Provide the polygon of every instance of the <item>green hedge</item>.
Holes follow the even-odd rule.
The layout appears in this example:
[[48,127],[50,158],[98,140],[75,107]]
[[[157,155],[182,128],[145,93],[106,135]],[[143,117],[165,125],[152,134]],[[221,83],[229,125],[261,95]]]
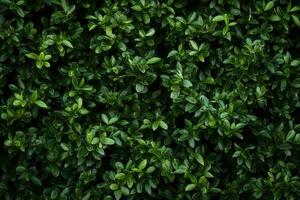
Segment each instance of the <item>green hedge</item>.
[[0,177],[0,197],[5,200],[50,199],[118,199],[138,200],[143,199],[164,199],[175,200],[206,199],[237,200],[242,199],[295,200],[300,198],[300,181],[299,177],[300,159],[300,103],[299,99],[300,85],[300,1],[286,0],[97,0],[0,0]]

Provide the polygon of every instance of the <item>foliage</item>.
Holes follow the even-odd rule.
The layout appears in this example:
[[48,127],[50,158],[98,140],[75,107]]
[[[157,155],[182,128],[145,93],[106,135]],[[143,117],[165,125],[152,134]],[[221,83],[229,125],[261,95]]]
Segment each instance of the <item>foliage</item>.
[[286,0],[259,0],[255,1],[233,0],[107,0],[103,1],[79,0],[0,0],[0,139],[1,143],[0,166],[0,199],[102,199],[106,200],[115,199],[168,199],[172,200],[201,199],[259,199],[290,200],[299,199],[300,107],[300,44],[299,31],[300,5],[298,1]]

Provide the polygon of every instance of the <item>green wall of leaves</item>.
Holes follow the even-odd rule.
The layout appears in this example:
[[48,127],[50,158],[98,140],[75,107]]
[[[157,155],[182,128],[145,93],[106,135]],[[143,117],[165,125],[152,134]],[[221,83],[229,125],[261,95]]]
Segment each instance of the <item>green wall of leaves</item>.
[[300,159],[300,103],[299,99],[300,85],[300,2],[289,0],[101,0],[0,0],[0,197],[6,200],[48,199],[117,200],[161,199],[178,200],[205,199],[237,200],[242,199],[295,200],[300,198],[300,181],[299,177]]

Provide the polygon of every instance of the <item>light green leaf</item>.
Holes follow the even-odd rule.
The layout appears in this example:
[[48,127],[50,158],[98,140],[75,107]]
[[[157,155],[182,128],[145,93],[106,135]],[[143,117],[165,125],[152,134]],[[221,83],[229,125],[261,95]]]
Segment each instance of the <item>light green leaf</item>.
[[113,139],[109,138],[105,138],[102,143],[106,145],[111,145],[115,144],[115,141]]
[[150,174],[154,172],[156,168],[153,166],[151,166],[147,168],[146,173]]
[[37,54],[33,53],[29,53],[25,55],[27,56],[27,57],[31,59],[38,60],[39,58],[39,56]]
[[135,5],[131,7],[133,10],[137,11],[141,11],[142,9],[143,8],[137,5]]
[[154,35],[155,34],[155,30],[156,29],[153,28],[149,29],[149,30],[146,34],[145,36],[149,37]]
[[196,42],[192,40],[189,41],[189,42],[191,46],[194,50],[198,50],[198,46]]
[[159,122],[159,126],[163,129],[167,130],[168,129],[168,125],[163,121],[162,120]]
[[21,7],[17,7],[16,10],[19,16],[23,18],[25,15],[25,14]]
[[121,186],[121,190],[124,195],[126,196],[130,194],[130,193],[129,189],[125,186]]
[[270,20],[275,22],[276,21],[280,21],[281,20],[280,16],[276,15],[275,16],[274,14],[270,16]]
[[47,108],[49,107],[45,104],[47,103],[42,102],[44,101],[39,100],[34,102],[36,103],[35,104],[40,107],[43,108]]
[[120,190],[116,190],[118,191],[114,191],[114,195],[116,200],[117,200],[121,199],[122,195],[122,191]]
[[51,55],[45,55],[44,60],[49,60],[53,57]]
[[299,26],[300,26],[300,22],[298,17],[294,15],[292,15],[293,20],[296,25]]
[[46,61],[45,62],[44,60],[43,65],[48,68],[50,67],[50,63]]
[[132,188],[134,182],[133,181],[132,175],[130,174],[127,176],[126,183],[128,187],[128,188]]
[[290,12],[295,12],[300,11],[300,6],[293,6],[295,7],[291,8]]
[[110,189],[115,191],[116,190],[120,187],[115,183],[113,183],[110,185]]
[[295,67],[300,65],[300,60],[294,60],[290,63],[292,67],[293,65]]
[[62,43],[63,44],[68,47],[71,48],[73,48],[73,46],[70,41],[66,40],[63,40]]
[[79,111],[80,114],[84,115],[89,113],[89,111],[85,108],[80,108]]
[[65,0],[61,0],[61,5],[65,12],[67,12],[69,9],[69,5],[67,1]]
[[119,118],[117,117],[112,117],[109,121],[108,125],[109,123],[109,125],[113,124],[117,122]]
[[95,135],[95,132],[93,131],[87,131],[86,136],[87,143],[91,144],[92,141]]
[[147,159],[145,159],[142,161],[141,162],[138,167],[139,170],[142,170],[146,167],[147,163]]
[[108,125],[109,124],[109,120],[106,114],[101,114],[101,118],[104,123]]
[[141,3],[144,7],[145,5],[145,0],[140,0]]
[[274,6],[274,1],[271,1],[267,3],[264,9],[264,11],[266,11],[271,10]]
[[40,69],[43,67],[44,62],[39,60],[37,61],[36,62],[36,66],[39,70]]
[[186,80],[183,81],[183,86],[187,88],[189,88],[193,86],[194,85],[190,82],[192,81]]
[[98,144],[100,139],[97,137],[96,137],[92,139],[91,144],[93,145]]
[[196,159],[198,163],[200,163],[203,167],[204,165],[204,160],[201,154],[197,153],[195,156]]
[[158,128],[159,124],[159,121],[155,121],[152,125],[152,130],[154,130],[154,131]]
[[194,190],[196,186],[196,184],[189,184],[185,187],[185,191],[188,191],[186,192]]
[[126,175],[123,173],[117,173],[115,176],[116,181],[117,180],[121,180],[126,178]]
[[136,91],[139,93],[141,93],[144,89],[144,85],[140,84],[136,84],[135,87]]
[[220,15],[216,16],[211,20],[214,22],[224,21],[225,20],[224,16]]
[[69,148],[67,144],[63,143],[60,144],[63,150],[68,151],[69,151]]
[[153,57],[149,59],[149,60],[145,63],[149,65],[159,62],[161,59],[159,57]]

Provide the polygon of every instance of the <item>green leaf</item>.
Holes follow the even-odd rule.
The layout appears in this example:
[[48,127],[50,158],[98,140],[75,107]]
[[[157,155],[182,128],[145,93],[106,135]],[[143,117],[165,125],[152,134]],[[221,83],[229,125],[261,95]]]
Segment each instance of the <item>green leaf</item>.
[[115,175],[115,179],[118,180],[122,180],[126,178],[126,175],[123,173],[118,173]]
[[133,184],[134,184],[133,180],[132,175],[128,175],[126,181],[126,185],[127,183],[128,188],[132,188]]
[[71,48],[73,48],[73,45],[71,44],[72,43],[67,40],[63,40],[62,43],[63,44],[68,47]]
[[67,12],[69,9],[69,5],[67,1],[65,0],[61,0],[61,5],[64,11]]
[[143,8],[137,5],[135,5],[131,7],[133,10],[137,11],[141,11],[142,9]]
[[147,163],[147,159],[145,159],[139,164],[138,169],[141,170],[142,170],[146,167]]
[[154,131],[158,128],[160,124],[159,121],[155,121],[152,125],[152,130],[154,130]]
[[94,137],[91,142],[92,145],[98,144],[98,143],[100,139],[96,137]]
[[120,190],[116,190],[118,191],[114,191],[114,195],[116,199],[117,200],[121,199],[122,195],[122,191]]
[[88,131],[86,134],[86,139],[89,144],[91,144],[92,141],[95,136],[95,132],[92,131]]
[[49,60],[53,57],[51,55],[45,55],[44,60]]
[[291,66],[296,67],[300,65],[300,60],[294,60],[291,62]]
[[127,196],[131,193],[130,192],[128,188],[124,186],[121,186],[121,190],[124,195]]
[[50,63],[45,61],[44,63],[43,61],[43,65],[48,68],[50,67]]
[[236,129],[240,129],[244,127],[245,126],[247,125],[244,123],[239,123],[236,125]]
[[298,17],[294,15],[291,15],[295,24],[298,26],[300,26],[300,22]]
[[21,7],[17,7],[16,10],[19,16],[23,18],[25,15],[25,14],[22,8]]
[[186,192],[194,190],[196,188],[196,184],[189,184],[185,187],[185,191],[188,191]]
[[36,103],[35,104],[40,107],[43,108],[47,108],[49,107],[45,104],[47,103],[42,102],[44,101],[39,100],[34,102]]
[[147,168],[146,173],[150,174],[154,172],[156,168],[153,166],[151,166]]
[[187,98],[186,96],[186,100],[190,103],[192,104],[196,104],[197,103],[197,99],[196,99],[193,97],[192,96],[188,96]]
[[271,10],[274,6],[274,1],[271,1],[267,3],[264,9],[264,11],[266,11]]
[[33,53],[29,53],[25,55],[27,56],[27,57],[31,59],[38,60],[39,58],[39,56],[37,54]]
[[146,5],[145,0],[140,0],[141,3],[144,7]]
[[109,120],[106,114],[101,114],[101,118],[104,123],[108,125],[109,124]]
[[159,126],[163,129],[167,130],[168,129],[168,125],[163,121],[162,120],[159,122]]
[[213,17],[212,21],[215,22],[224,21],[225,20],[224,16],[220,15]]
[[141,93],[144,89],[144,85],[138,84],[137,85],[136,83],[135,88],[138,93]]
[[212,77],[208,77],[205,79],[205,83],[210,84],[214,84],[214,79]]
[[38,57],[38,59],[42,61],[43,60],[45,59],[45,55],[44,52],[41,52]]
[[157,57],[153,57],[149,59],[149,60],[145,63],[149,65],[159,62],[161,59]]
[[60,144],[63,150],[68,151],[69,151],[69,148],[67,144],[63,143]]
[[196,42],[192,40],[189,41],[191,46],[194,50],[198,50],[198,46]]
[[152,190],[150,186],[147,184],[146,183],[145,188],[146,192],[150,195],[152,194]]
[[204,160],[201,154],[197,153],[195,156],[196,159],[198,163],[200,163],[203,167],[204,165]]
[[106,35],[112,38],[113,36],[112,27],[108,26],[105,28]]
[[296,88],[300,88],[300,78],[298,78],[294,79],[291,83],[292,87]]
[[111,145],[115,144],[115,141],[113,139],[109,138],[105,138],[102,143],[106,145]]
[[26,171],[26,168],[22,166],[18,166],[17,168],[16,166],[16,172],[21,173]]
[[289,131],[289,132],[286,137],[287,142],[288,141],[291,140],[295,137],[296,133],[294,130],[293,130]]
[[270,72],[272,72],[274,74],[276,70],[275,71],[275,66],[272,64],[267,64],[266,66]]
[[115,183],[111,183],[113,184],[110,184],[110,189],[114,191],[117,190],[118,190],[119,186]]
[[79,113],[83,115],[85,115],[89,113],[89,111],[85,108],[81,108],[80,110],[79,108]]
[[271,15],[270,18],[270,20],[276,22],[276,21],[280,21],[282,19],[277,15]]
[[89,200],[91,195],[91,192],[90,192],[86,193],[86,195],[81,199],[84,200]]
[[172,50],[172,52],[171,50],[167,56],[167,58],[169,58],[175,56],[178,52],[176,50]]
[[194,85],[190,82],[192,81],[186,80],[183,81],[183,86],[187,88],[189,88],[193,86]]
[[119,119],[118,117],[113,117],[110,119],[108,124],[111,125],[117,122]]
[[295,12],[300,11],[300,6],[295,6],[289,10],[291,11],[289,12]]
[[155,34],[155,30],[156,29],[153,28],[149,29],[149,30],[146,34],[145,36],[149,37],[154,35]]
[[36,62],[36,66],[39,70],[40,69],[43,67],[44,63],[45,62],[39,60],[37,61]]
[[41,181],[38,177],[34,176],[31,176],[30,178],[31,180],[35,185],[42,186],[42,182]]

